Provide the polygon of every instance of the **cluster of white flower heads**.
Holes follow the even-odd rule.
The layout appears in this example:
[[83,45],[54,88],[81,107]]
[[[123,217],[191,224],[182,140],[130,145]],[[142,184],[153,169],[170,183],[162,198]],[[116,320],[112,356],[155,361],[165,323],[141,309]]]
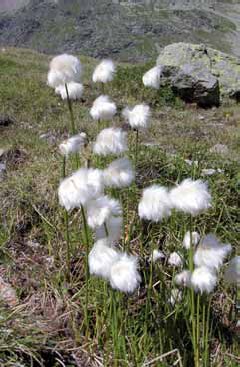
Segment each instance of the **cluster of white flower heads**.
[[109,196],[101,196],[96,199],[92,200],[91,200],[86,204],[87,212],[87,217],[88,225],[92,228],[100,227],[101,226],[112,216],[121,216],[122,214],[122,209],[119,201],[116,200],[108,197]]
[[[175,276],[175,281],[177,285],[187,287],[192,287],[195,292],[205,293],[209,293],[213,291],[217,282],[217,272],[222,265],[225,259],[231,251],[231,244],[224,244],[220,243],[216,236],[212,234],[208,234],[199,241],[199,234],[195,232],[192,232],[196,234],[193,238],[193,245],[195,245],[194,254],[194,262],[195,268],[192,273],[187,270],[185,270]],[[225,273],[230,281],[231,284],[231,275],[235,282],[237,278],[236,273],[236,266],[234,266],[234,260],[231,265],[231,261],[228,269]],[[190,243],[190,234],[188,231],[185,236],[185,248],[189,249]],[[240,277],[240,265],[239,263],[238,274],[238,280]]]
[[160,85],[161,74],[162,70],[161,66],[156,66],[152,68],[144,74],[142,79],[144,86],[149,87],[156,89],[159,89]]
[[138,272],[138,266],[137,257],[124,253],[119,260],[115,262],[111,268],[110,281],[112,288],[116,289],[125,293],[133,293],[139,285],[141,281],[141,278]]
[[211,207],[211,196],[208,190],[207,184],[200,180],[193,181],[191,178],[183,180],[181,184],[174,188],[170,192],[170,197],[172,205],[175,209],[195,216],[208,209]]
[[202,238],[195,252],[194,257],[194,263],[198,268],[203,266],[208,268],[214,271],[219,270],[220,266],[222,266],[223,262],[230,252],[232,248],[230,244],[224,244],[220,243],[216,236],[213,234],[209,234]]
[[[138,271],[138,257],[117,251],[116,246],[123,235],[123,221],[121,205],[119,201],[104,195],[104,187],[124,188],[131,185],[136,175],[129,158],[121,158],[113,161],[103,170],[88,168],[81,168],[61,182],[58,191],[60,205],[68,211],[82,206],[86,212],[87,224],[94,230],[96,241],[89,255],[88,261],[90,273],[108,280],[113,288],[122,292],[131,293],[137,289],[141,281],[141,277]],[[138,207],[138,212],[141,219],[159,222],[170,216],[173,209],[195,216],[203,212],[211,207],[211,196],[205,182],[188,178],[170,190],[160,185],[153,185],[144,189]],[[183,241],[183,247],[188,250],[193,247],[195,269],[191,272],[185,269],[174,277],[176,285],[183,287],[192,287],[195,292],[208,293],[213,291],[217,282],[217,272],[231,251],[231,245],[220,243],[215,235],[209,234],[200,240],[200,235],[196,232],[186,232]],[[81,98],[83,91],[83,85],[79,83],[82,71],[81,63],[77,58],[71,55],[64,54],[56,57],[51,61],[48,76],[48,83],[63,100],[67,99],[67,90],[70,99],[75,100]],[[111,127],[103,130],[99,133],[93,146],[93,152],[98,155],[120,155],[127,151],[127,133],[119,128]],[[127,107],[123,110],[122,115],[133,129],[148,128],[151,116],[150,106],[140,103],[131,109]],[[91,117],[95,120],[111,120],[117,112],[116,104],[106,95],[101,95],[94,102],[90,112]],[[103,60],[95,69],[92,78],[93,82],[107,83],[113,80],[116,70],[114,63],[110,60]],[[61,154],[65,156],[79,152],[86,143],[86,134],[82,133],[65,140],[59,147]],[[225,271],[224,278],[227,283],[240,285],[240,257],[236,256],[229,264]],[[161,67],[156,66],[143,75],[143,82],[145,86],[157,89],[160,87]],[[165,262],[174,267],[182,267],[184,263],[182,256],[177,252],[172,252]],[[182,298],[182,290],[173,289],[170,296],[169,302],[173,305]],[[149,260],[155,262],[165,258],[164,252],[154,249]]]
[[[81,99],[84,89],[83,85],[79,83],[73,82],[69,82],[67,85],[67,90],[65,85],[60,85],[55,88],[55,93],[59,95],[60,95],[63,100],[66,100],[68,96],[69,96],[69,99],[73,100],[77,100]],[[67,92],[68,90],[68,95],[67,97]]]
[[183,265],[183,261],[181,256],[176,252],[172,252],[174,253],[171,253],[168,259],[168,264],[175,267],[179,267]]
[[155,249],[152,252],[152,256],[150,257],[150,261],[153,261],[154,264],[156,262],[162,260],[165,258],[165,255],[162,251]]
[[113,128],[107,128],[102,130],[98,135],[96,139],[96,141],[93,147],[93,150],[95,154],[105,156],[110,154],[119,155],[123,153],[127,150],[127,134],[120,128],[115,128],[111,127]]
[[151,115],[150,107],[148,105],[144,104],[140,104],[135,106],[135,107],[131,109],[127,107],[123,110],[122,114],[124,118],[128,121],[129,125],[134,129],[147,128],[149,124],[149,122]]
[[106,83],[111,82],[114,78],[115,72],[116,74],[116,69],[115,65],[112,60],[108,59],[106,59],[99,63],[95,69],[93,74],[92,79],[94,83],[100,82],[101,83]]
[[62,142],[59,146],[60,153],[65,156],[67,156],[74,153],[80,152],[81,150],[84,146],[86,142],[87,137],[86,133],[82,132],[82,133],[77,134]]
[[[190,237],[190,231],[187,231],[185,235],[183,241],[183,247],[186,249],[190,249],[191,245],[194,247],[198,244],[200,240],[200,236],[198,232],[192,232],[192,234]],[[192,243],[191,241],[192,239]]]
[[64,179],[60,184],[58,191],[60,205],[64,207],[68,211],[86,204],[90,200],[98,197],[102,194],[103,190],[103,184],[102,171],[98,169],[88,168],[81,168],[70,176]]
[[171,202],[169,198],[168,190],[164,187],[157,185],[153,185],[143,190],[143,194],[138,206],[138,211],[140,218],[150,220],[154,222],[160,222],[163,218],[168,217],[171,213]]
[[52,59],[50,63],[50,67],[48,75],[48,85],[53,88],[70,83],[71,82],[79,82],[81,77],[82,71],[82,66],[80,62],[77,57],[70,55],[66,54],[62,54],[57,56]]
[[110,281],[111,286],[115,289],[125,293],[133,293],[140,284],[141,278],[138,272],[138,264],[137,257],[125,253],[121,253],[111,247],[108,237],[97,241],[94,245],[90,253],[88,258],[90,273],[97,276],[101,277]]
[[117,112],[117,108],[115,103],[111,101],[109,97],[105,95],[100,95],[94,102],[92,107],[90,111],[90,114],[93,119],[97,121],[100,120],[107,120],[105,121],[111,120],[116,113]]
[[196,292],[205,293],[211,293],[214,289],[216,285],[217,281],[217,277],[214,271],[213,271],[207,267],[203,266],[195,268],[191,276],[191,285]]
[[191,285],[191,272],[188,270],[183,270],[182,272],[178,273],[175,277],[175,283],[180,286],[186,287],[190,287]]
[[109,164],[109,165],[103,172],[103,177],[105,186],[110,187],[121,188],[130,186],[130,185],[133,181],[135,177],[135,173],[131,162],[128,158],[122,158],[115,160]]
[[119,260],[120,256],[120,253],[110,246],[108,239],[104,238],[106,239],[101,239],[96,242],[93,247],[89,254],[88,261],[90,274],[92,274],[101,277],[105,279],[109,279],[111,270],[111,268],[115,262]]

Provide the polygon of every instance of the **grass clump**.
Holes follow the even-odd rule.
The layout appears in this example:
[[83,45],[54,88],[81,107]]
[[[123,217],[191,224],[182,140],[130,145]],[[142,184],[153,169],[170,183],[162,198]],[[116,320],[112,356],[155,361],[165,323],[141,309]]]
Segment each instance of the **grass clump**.
[[[189,216],[178,212],[159,223],[141,221],[137,215],[136,208],[145,187],[155,184],[170,187],[190,176],[193,180],[202,179],[202,168],[219,168],[223,171],[203,179],[208,181],[213,200],[212,208],[204,214],[196,217],[192,221],[193,229],[203,235],[212,231],[224,242],[231,242],[233,252],[237,253],[237,198],[239,185],[237,155],[237,123],[240,112],[233,106],[227,105],[218,110],[206,111],[183,105],[176,102],[153,104],[152,127],[146,132],[140,132],[140,145],[136,170],[136,180],[128,189],[108,189],[107,194],[121,200],[124,214],[124,229],[119,249],[139,256],[141,286],[130,296],[112,289],[105,280],[95,277],[85,278],[86,239],[82,233],[84,221],[80,211],[76,208],[69,216],[69,227],[71,254],[69,269],[71,280],[66,277],[67,241],[64,211],[58,204],[57,189],[62,176],[62,160],[57,147],[68,136],[69,124],[69,114],[65,104],[45,86],[48,59],[29,52],[25,57],[35,65],[34,73],[30,67],[26,72],[29,83],[22,83],[20,70],[17,66],[12,75],[16,83],[10,85],[6,100],[1,88],[1,113],[9,113],[16,122],[8,127],[1,128],[0,147],[9,147],[10,154],[1,154],[1,160],[7,163],[6,177],[1,183],[1,230],[0,241],[2,255],[0,269],[4,281],[16,290],[18,305],[11,308],[2,298],[1,304],[0,357],[4,366],[22,365],[45,366],[149,366],[194,366],[194,353],[190,329],[191,323],[187,291],[183,291],[183,300],[173,304],[169,301],[177,269],[168,266],[167,258],[175,250],[187,261],[186,253],[181,244],[184,234],[189,228]],[[204,352],[200,357],[199,366],[237,365],[237,342],[235,304],[236,291],[221,280],[212,299],[209,316],[209,331],[207,337],[200,338],[200,346]],[[152,100],[142,86],[141,76],[151,65],[133,67],[121,65],[114,81],[105,87],[105,92],[121,104],[137,103],[143,91],[144,101]],[[83,102],[72,102],[77,132],[84,130],[93,141],[96,136],[96,125],[89,116],[89,110],[99,91],[88,82],[96,61],[89,60],[84,82],[86,91]],[[103,168],[112,161],[112,157],[103,158],[93,155],[91,165]],[[227,144],[229,151],[223,156],[211,152],[209,148],[218,143]],[[160,249],[166,254],[166,260],[153,263],[151,259],[153,249]],[[20,50],[8,50],[6,56],[21,66]],[[135,134],[129,130],[129,158],[134,160]],[[67,161],[67,176],[77,168],[74,156]],[[204,299],[200,298],[199,305],[200,336],[203,331],[202,322]],[[88,230],[90,248],[94,241],[94,233]],[[5,73],[1,78],[1,87],[8,82]],[[16,160],[16,149],[23,159]],[[15,103],[20,95],[22,100],[16,107]],[[116,125],[120,126],[123,122],[116,118]],[[78,157],[84,165],[84,154]],[[234,111],[229,119],[225,114]],[[196,310],[199,303],[196,297]]]

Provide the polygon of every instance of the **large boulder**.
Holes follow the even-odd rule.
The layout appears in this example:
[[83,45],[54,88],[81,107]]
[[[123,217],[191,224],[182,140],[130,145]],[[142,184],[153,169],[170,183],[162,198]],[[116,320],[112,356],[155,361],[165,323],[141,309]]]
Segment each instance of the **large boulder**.
[[166,46],[160,54],[157,60],[157,64],[162,66],[162,83],[171,85],[174,91],[187,102],[195,102],[199,105],[205,107],[209,107],[218,105],[222,97],[226,96],[240,100],[240,60],[235,57],[202,45],[183,43],[176,43]]

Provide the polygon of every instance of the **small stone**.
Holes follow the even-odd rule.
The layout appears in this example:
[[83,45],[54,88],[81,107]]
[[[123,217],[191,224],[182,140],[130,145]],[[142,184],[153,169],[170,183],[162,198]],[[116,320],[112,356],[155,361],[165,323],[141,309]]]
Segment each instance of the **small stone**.
[[145,146],[148,147],[155,147],[160,146],[160,144],[155,142],[147,142],[142,144]]
[[187,159],[184,160],[185,162],[186,163],[190,166],[196,165],[194,166],[198,167],[198,161],[194,161]]
[[229,151],[228,147],[226,145],[222,144],[217,144],[213,146],[210,150],[211,153],[215,153],[224,155],[228,153]]
[[210,176],[218,173],[222,173],[224,172],[223,170],[218,168],[219,169],[202,169],[201,174],[201,176]]
[[14,120],[8,116],[2,115],[0,115],[0,127],[3,126],[1,127],[6,127],[14,123]]
[[4,177],[6,170],[6,163],[0,163],[0,181],[2,181]]
[[45,140],[50,144],[54,144],[56,141],[56,137],[52,134],[54,133],[48,132],[46,133],[44,133],[39,136],[40,139]]
[[13,307],[17,305],[18,303],[18,301],[16,293],[13,287],[9,284],[5,282],[1,276],[0,277],[0,300],[1,300],[7,305],[10,307]]
[[39,241],[38,243],[36,240],[28,240],[27,243],[28,246],[34,249],[36,249],[40,247]]

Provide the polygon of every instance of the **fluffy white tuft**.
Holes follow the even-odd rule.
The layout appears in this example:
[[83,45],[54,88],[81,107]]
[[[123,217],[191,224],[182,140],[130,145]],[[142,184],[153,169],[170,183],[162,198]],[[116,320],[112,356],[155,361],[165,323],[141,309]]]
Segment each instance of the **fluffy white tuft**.
[[131,293],[135,291],[139,284],[141,280],[141,278],[137,270],[138,266],[137,257],[130,255],[125,254],[121,255],[120,259],[114,263],[111,269],[110,281],[112,288],[116,289],[125,293]]
[[154,249],[152,253],[152,256],[150,257],[150,261],[153,261],[153,263],[158,262],[156,261],[161,260],[165,258],[165,256],[163,252],[159,250],[155,249]]
[[61,206],[65,207],[68,211],[86,204],[90,200],[98,197],[102,194],[103,190],[103,186],[102,171],[98,169],[93,169],[81,168],[70,176],[64,179],[61,183],[58,190],[59,201]]
[[170,303],[173,307],[176,303],[181,302],[182,298],[182,291],[176,288],[174,288],[171,290],[171,294],[169,300],[168,298],[168,303]]
[[[190,249],[191,245],[190,236],[190,231],[187,231],[185,235],[183,241],[183,247],[187,249]],[[198,232],[192,232],[192,245],[193,247],[197,245],[198,244],[200,240],[200,236]]]
[[117,262],[120,258],[120,254],[114,249],[109,246],[109,243],[107,239],[101,239],[103,240],[98,240],[94,245],[91,251],[90,251],[88,259],[89,267],[90,274],[95,275],[101,277],[105,279],[109,279],[111,270],[111,268],[115,262]]
[[82,67],[80,61],[75,57],[71,55],[65,54],[64,54],[54,57],[50,63],[50,69],[48,75],[48,85],[53,88],[55,88],[61,85],[72,82],[79,82],[81,75],[82,71]]
[[159,89],[160,85],[161,72],[162,70],[160,66],[157,66],[152,68],[144,74],[142,79],[144,86],[153,88],[158,89]]
[[181,256],[176,252],[172,252],[174,253],[171,253],[168,259],[168,264],[175,267],[179,267],[183,265],[183,261]]
[[151,116],[151,112],[149,106],[145,104],[138,104],[140,105],[136,105],[132,110],[127,107],[123,110],[122,114],[124,118],[128,121],[129,125],[133,128],[138,128],[136,129],[143,128],[147,128],[149,124],[149,120]]
[[[74,82],[71,82],[67,84],[67,85],[69,97],[72,100],[77,100],[81,98],[83,93],[84,88],[82,84]],[[55,93],[61,96],[62,99],[65,100],[67,99],[67,94],[66,90],[65,85],[61,85],[55,88]]]
[[173,207],[178,210],[188,213],[194,216],[206,210],[211,207],[211,196],[208,190],[207,184],[203,181],[199,180],[194,181],[190,179],[186,179],[175,188],[170,191],[170,196],[172,203]]
[[203,266],[207,267],[211,269],[218,270],[221,265],[222,265],[224,260],[231,251],[231,245],[229,244],[224,244],[220,243],[214,234],[209,234],[203,238],[198,245],[194,255],[194,264],[199,267]]
[[205,293],[203,292],[208,293],[212,292],[215,287],[217,280],[215,273],[211,271],[208,267],[201,266],[196,268],[195,269],[192,274],[191,279],[191,285],[195,291],[196,292]]
[[95,120],[111,120],[116,113],[117,112],[117,108],[115,103],[111,101],[109,97],[105,95],[101,95],[95,100],[91,109],[90,112],[91,117]]
[[118,128],[106,128],[99,133],[96,139],[96,141],[93,148],[94,153],[98,155],[102,155],[105,156],[109,154],[113,154],[118,155],[124,153],[127,149],[127,134],[122,129]]
[[156,222],[161,221],[164,217],[168,217],[171,213],[171,202],[169,198],[169,194],[167,188],[156,185],[153,185],[143,190],[142,197],[138,206],[138,211],[140,218],[150,220]]
[[98,82],[105,83],[110,82],[113,80],[116,70],[115,64],[114,64],[112,60],[108,59],[105,59],[107,60],[103,60],[100,64],[98,64],[94,71],[92,78],[92,79],[94,83]]
[[130,185],[135,178],[135,173],[132,165],[130,160],[127,158],[122,158],[115,160],[103,171],[103,175],[104,183],[107,187],[114,187],[119,188],[126,187],[130,186]]
[[186,287],[190,287],[191,283],[191,272],[188,270],[183,270],[182,272],[178,273],[175,277],[175,283],[180,286]]
[[224,275],[224,279],[227,283],[232,284],[237,284],[238,288],[240,285],[240,256],[235,256],[229,263],[225,271]]
[[94,200],[90,200],[87,204],[86,209],[87,207],[87,217],[88,225],[93,229],[102,225],[108,220],[110,216],[121,216],[122,212],[120,202],[107,196],[102,196]]
[[86,141],[87,136],[86,133],[82,132],[82,133],[75,135],[64,141],[59,145],[59,149],[62,155],[67,156],[70,154],[79,152],[84,146]]
[[[113,217],[115,216],[110,216],[106,221],[106,226],[106,227],[103,224],[102,226],[96,228],[95,233],[97,239],[108,238],[111,243],[114,244],[118,242],[121,238],[122,235],[123,219],[121,216]],[[107,230],[108,233],[106,233],[106,228],[107,227]]]

